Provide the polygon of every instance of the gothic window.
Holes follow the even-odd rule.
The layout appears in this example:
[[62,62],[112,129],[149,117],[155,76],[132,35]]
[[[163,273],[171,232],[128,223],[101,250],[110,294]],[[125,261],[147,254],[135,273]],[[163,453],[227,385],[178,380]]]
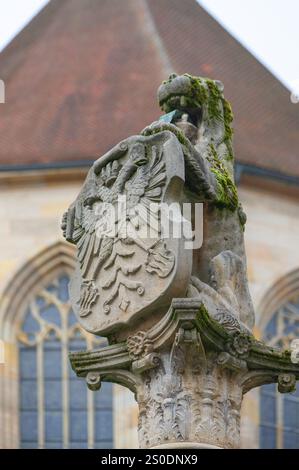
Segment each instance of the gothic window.
[[[299,390],[290,394],[281,394],[277,392],[277,386],[274,384],[261,387],[260,398],[260,448],[280,448],[299,449]],[[289,301],[284,303],[274,314],[268,322],[264,330],[264,340],[270,345],[274,347],[289,348],[292,340],[299,338],[299,297],[298,293]]]
[[80,328],[70,306],[68,295],[68,287],[69,278],[67,274],[62,274],[39,292],[29,305],[18,330],[20,387],[19,393],[20,411],[20,448],[113,448],[112,411],[112,385],[105,382],[99,392],[92,392],[88,390],[84,381],[77,378],[71,368],[68,357],[68,352],[97,347],[101,347],[104,343],[103,339],[93,337]]

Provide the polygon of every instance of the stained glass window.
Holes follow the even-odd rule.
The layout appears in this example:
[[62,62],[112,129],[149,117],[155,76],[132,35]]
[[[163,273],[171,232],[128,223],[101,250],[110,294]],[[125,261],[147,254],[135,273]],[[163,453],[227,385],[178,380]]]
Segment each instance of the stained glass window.
[[84,381],[77,378],[71,368],[68,357],[69,352],[104,346],[104,340],[90,335],[81,329],[71,308],[68,296],[68,275],[62,274],[42,290],[30,303],[18,333],[19,349],[20,383],[20,447],[25,448],[113,448],[112,409],[112,384],[104,384],[99,392],[92,392],[88,390]]
[[[299,390],[290,394],[281,394],[277,392],[277,386],[273,384],[261,387],[260,396],[260,448],[276,448],[299,449]],[[289,348],[292,340],[299,338],[299,297],[298,296],[286,303],[272,316],[266,327],[264,334],[264,339],[270,346],[284,348]]]

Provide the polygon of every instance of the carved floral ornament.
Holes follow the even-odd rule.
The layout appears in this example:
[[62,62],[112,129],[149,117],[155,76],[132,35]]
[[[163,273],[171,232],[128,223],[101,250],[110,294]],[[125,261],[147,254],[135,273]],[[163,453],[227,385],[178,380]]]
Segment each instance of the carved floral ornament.
[[132,336],[129,336],[127,340],[127,346],[129,353],[132,357],[136,359],[142,356],[146,356],[148,354],[153,351],[153,347],[152,342],[147,336],[147,333],[143,332],[144,331],[139,331],[136,335]]
[[227,342],[227,349],[230,354],[234,356],[242,357],[243,358],[248,356],[250,351],[251,343],[250,337],[247,335],[243,333],[237,333],[233,335],[232,335],[231,339]]

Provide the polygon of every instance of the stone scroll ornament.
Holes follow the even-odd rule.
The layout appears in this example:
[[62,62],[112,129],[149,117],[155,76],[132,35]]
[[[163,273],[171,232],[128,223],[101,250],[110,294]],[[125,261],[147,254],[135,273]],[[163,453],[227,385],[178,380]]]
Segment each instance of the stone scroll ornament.
[[[299,375],[298,364],[292,364],[290,351],[274,350],[253,337],[254,311],[248,287],[244,243],[245,215],[239,202],[233,174],[234,157],[232,143],[232,110],[224,97],[222,82],[185,75],[179,76],[173,74],[158,89],[158,99],[164,115],[137,135],[124,140],[94,163],[77,198],[63,218],[62,228],[66,239],[77,246],[77,268],[69,288],[74,310],[83,328],[94,334],[107,336],[109,345],[101,350],[72,353],[70,357],[73,368],[79,377],[84,377],[90,390],[97,390],[103,380],[122,384],[134,392],[139,406],[139,443],[144,448],[195,447],[237,448],[240,441],[240,412],[243,394],[252,388],[266,383],[277,382],[280,393],[293,391]],[[186,244],[186,240],[192,240],[193,217],[184,218],[181,209],[183,203],[203,203],[203,242],[201,246]],[[173,206],[174,211],[164,209]]]

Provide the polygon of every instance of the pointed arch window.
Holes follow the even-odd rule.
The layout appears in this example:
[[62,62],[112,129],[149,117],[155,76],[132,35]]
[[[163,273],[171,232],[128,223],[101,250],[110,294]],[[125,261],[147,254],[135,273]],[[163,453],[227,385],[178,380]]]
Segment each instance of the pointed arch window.
[[[296,392],[289,394],[281,394],[277,392],[277,386],[272,384],[261,387],[260,394],[260,448],[280,448],[299,449],[299,388]],[[271,347],[289,348],[292,340],[299,338],[299,293],[297,288],[294,293],[289,295],[289,300],[283,302],[281,306],[272,315],[268,315],[268,321],[264,328],[264,339]]]
[[93,336],[81,329],[71,308],[68,295],[69,274],[61,272],[55,279],[40,290],[30,302],[23,318],[18,326],[17,337],[19,348],[19,370],[20,380],[19,393],[20,415],[19,431],[21,448],[113,448],[112,411],[112,384],[104,384],[100,392],[95,393],[88,390],[85,383],[77,378],[71,369],[68,357],[69,352],[104,346],[104,340]]

